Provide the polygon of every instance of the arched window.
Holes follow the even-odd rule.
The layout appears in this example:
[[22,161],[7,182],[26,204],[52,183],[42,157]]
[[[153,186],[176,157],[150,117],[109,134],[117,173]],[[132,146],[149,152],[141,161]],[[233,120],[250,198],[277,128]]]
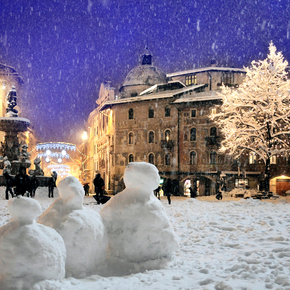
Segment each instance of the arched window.
[[128,119],[134,119],[134,112],[133,108],[130,108],[128,112]]
[[191,128],[190,133],[190,141],[196,141],[196,128]]
[[169,117],[171,112],[170,110],[170,106],[166,106],[165,109],[165,117]]
[[150,118],[154,118],[154,109],[151,107],[150,106],[148,113],[148,117]]
[[191,151],[190,154],[190,165],[196,165],[197,163],[197,155],[195,151]]
[[154,143],[154,132],[152,131],[150,131],[148,135],[148,143]]
[[154,154],[152,153],[150,153],[148,157],[148,161],[149,163],[154,164]]
[[129,162],[134,162],[134,156],[135,155],[131,154],[129,156]]
[[217,135],[217,131],[216,127],[212,127],[211,129],[210,127],[210,136],[212,137],[216,137]]
[[128,138],[128,144],[133,144],[134,142],[134,136],[133,132],[130,132]]
[[217,153],[214,151],[213,150],[210,154],[210,164],[216,164],[217,160]]
[[171,163],[171,158],[170,153],[167,153],[165,156],[165,165],[170,165]]
[[170,130],[166,130],[165,133],[165,140],[168,142],[170,139]]

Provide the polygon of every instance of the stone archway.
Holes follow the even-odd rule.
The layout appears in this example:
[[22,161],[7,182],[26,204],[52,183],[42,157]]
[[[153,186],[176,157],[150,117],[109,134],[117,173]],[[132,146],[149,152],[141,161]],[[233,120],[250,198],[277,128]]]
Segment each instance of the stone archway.
[[216,188],[215,190],[216,185],[216,181],[215,177],[211,176],[203,175],[189,175],[181,179],[180,183],[183,187],[184,192],[186,190],[185,185],[186,181],[189,180],[191,181],[191,185],[193,185],[198,179],[198,193],[200,196],[211,195],[215,194],[216,192]]

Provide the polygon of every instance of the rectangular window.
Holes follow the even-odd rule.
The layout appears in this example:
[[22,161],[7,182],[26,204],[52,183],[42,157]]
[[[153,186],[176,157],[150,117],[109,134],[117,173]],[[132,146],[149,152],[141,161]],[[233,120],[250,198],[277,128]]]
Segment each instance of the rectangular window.
[[270,157],[270,164],[277,164],[277,159],[276,155],[274,155]]
[[216,108],[212,108],[211,112],[212,114],[216,114]]
[[196,75],[190,75],[185,77],[185,82],[186,86],[193,85],[195,85],[197,83],[196,80]]
[[196,116],[196,109],[192,109],[191,112],[191,118],[195,118]]
[[231,72],[223,72],[221,78],[221,84],[222,82],[225,86],[228,85],[233,85],[234,83],[234,74]]
[[256,155],[252,153],[249,155],[249,164],[256,164]]

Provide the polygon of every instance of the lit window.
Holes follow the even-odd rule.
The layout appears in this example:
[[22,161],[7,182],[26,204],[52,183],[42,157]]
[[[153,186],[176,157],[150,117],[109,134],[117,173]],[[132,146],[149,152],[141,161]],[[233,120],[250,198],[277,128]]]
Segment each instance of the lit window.
[[195,151],[191,151],[193,152],[190,152],[190,165],[196,165],[197,163],[197,155]]
[[128,117],[129,119],[133,119],[134,117],[134,111],[131,107],[128,112]]
[[249,164],[256,164],[256,157],[255,153],[251,152],[249,155]]
[[165,133],[165,140],[168,142],[170,139],[170,130],[166,130]]
[[216,164],[217,160],[217,153],[213,151],[210,153],[210,164]]
[[171,161],[171,157],[169,153],[168,152],[165,156],[165,165],[170,165]]
[[148,135],[148,143],[154,143],[154,132],[152,131],[150,131]]
[[154,164],[154,154],[152,153],[150,153],[148,157],[148,161],[149,163]]
[[193,127],[190,131],[190,141],[196,141],[196,129],[194,128]]
[[277,159],[276,155],[274,155],[270,157],[270,164],[276,164],[277,163]]
[[212,114],[216,114],[216,108],[212,108],[211,111]]
[[196,75],[190,75],[185,77],[185,82],[186,86],[192,85],[197,83],[196,80]]
[[165,109],[165,117],[169,117],[171,113],[170,107],[168,106],[166,106]]
[[134,136],[133,132],[131,132],[130,131],[129,136],[128,140],[129,138],[128,142],[129,144],[133,144],[134,142]]
[[134,156],[135,155],[131,154],[129,156],[129,162],[134,162]]
[[154,118],[154,109],[153,108],[149,108],[148,115],[149,118]]

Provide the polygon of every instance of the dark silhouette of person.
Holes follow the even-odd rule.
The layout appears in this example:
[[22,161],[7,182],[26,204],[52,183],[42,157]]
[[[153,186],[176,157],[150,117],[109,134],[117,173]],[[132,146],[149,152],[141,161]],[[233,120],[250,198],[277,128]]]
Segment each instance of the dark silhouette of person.
[[30,185],[30,179],[28,175],[26,173],[26,168],[20,165],[19,172],[15,177],[14,186],[15,184],[15,192],[16,196],[21,195],[23,196],[26,192],[27,191],[29,191]]
[[190,192],[191,199],[192,198],[196,198],[197,196],[197,187],[195,184],[193,188],[191,187],[189,188]]
[[89,194],[89,190],[90,188],[88,183],[85,183],[83,187],[85,192],[85,195],[88,196]]
[[218,191],[216,195],[216,199],[221,200],[222,200],[223,196],[222,197],[222,192],[220,191]]
[[103,196],[104,182],[104,181],[100,174],[98,173],[97,173],[93,181],[95,189],[95,195],[94,197],[97,202],[97,204],[100,204]]
[[4,169],[3,171],[3,175],[5,179],[6,183],[5,196],[6,200],[9,200],[9,194],[10,192],[12,199],[14,196],[13,189],[12,189],[14,184],[14,180],[12,176]]
[[49,192],[48,196],[49,198],[53,198],[54,197],[53,195],[54,187],[56,187],[57,173],[54,171],[53,171],[50,178],[49,179],[48,186]]
[[173,185],[171,180],[172,179],[168,178],[162,187],[162,188],[164,192],[164,194],[167,198],[168,199],[168,203],[171,204],[171,197],[172,185]]
[[159,185],[154,191],[154,195],[160,200],[160,192],[161,188]]
[[33,199],[35,196],[36,189],[38,188],[39,184],[38,180],[37,180],[35,175],[33,175],[30,182],[30,191],[31,189],[30,195]]

